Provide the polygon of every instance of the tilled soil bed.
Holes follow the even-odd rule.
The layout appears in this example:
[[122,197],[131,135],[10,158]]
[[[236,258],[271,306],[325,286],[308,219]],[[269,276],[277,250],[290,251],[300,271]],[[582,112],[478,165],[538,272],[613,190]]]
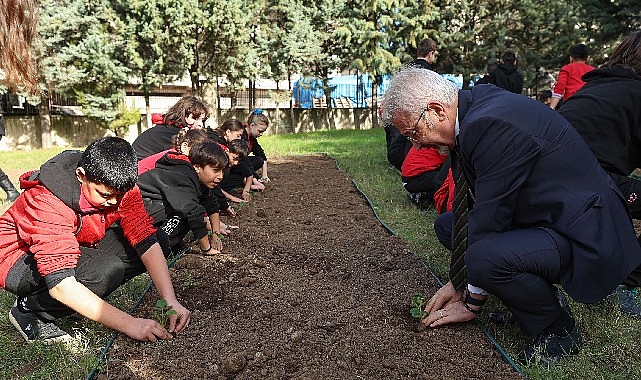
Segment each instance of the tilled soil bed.
[[[215,256],[187,255],[178,260],[172,271],[179,298],[193,313],[190,326],[169,342],[141,343],[120,334],[108,351],[105,368],[98,378],[107,379],[378,379],[517,379],[521,378],[501,357],[474,322],[417,332],[416,322],[409,314],[410,297],[416,292],[433,293],[439,286],[429,271],[399,238],[392,236],[381,226],[363,198],[331,159],[324,156],[306,156],[271,160],[269,173],[272,181],[264,193],[254,194],[252,202],[240,208],[236,219],[226,221],[240,227],[225,241],[224,254]],[[152,309],[159,295],[151,290],[136,312],[137,316],[152,317]]]

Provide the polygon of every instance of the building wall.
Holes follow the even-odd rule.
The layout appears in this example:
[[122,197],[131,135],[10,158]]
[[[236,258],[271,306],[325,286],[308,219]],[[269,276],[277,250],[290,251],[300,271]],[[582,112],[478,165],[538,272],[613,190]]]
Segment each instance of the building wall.
[[[370,129],[378,126],[378,120],[372,121],[372,109],[265,109],[271,123],[265,134],[299,133],[322,130],[341,129]],[[75,116],[51,116],[53,146],[80,148],[84,147],[97,138],[113,135],[112,133],[95,125],[88,118]],[[37,148],[37,135],[39,116],[11,116],[5,115],[6,129],[6,135],[0,141],[0,150],[29,150]],[[207,122],[208,126],[215,127],[230,118],[236,118],[246,122],[248,115],[248,110],[240,110],[217,110],[216,115],[212,115]],[[123,138],[132,143],[140,132],[145,128],[143,119],[143,126],[134,125],[130,126],[129,131]]]

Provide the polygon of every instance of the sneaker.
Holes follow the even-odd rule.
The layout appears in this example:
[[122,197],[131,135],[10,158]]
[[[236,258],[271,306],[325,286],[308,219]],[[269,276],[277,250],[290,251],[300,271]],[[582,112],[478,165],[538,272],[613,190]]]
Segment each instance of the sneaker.
[[9,319],[28,344],[40,339],[44,344],[51,344],[57,342],[67,342],[71,340],[71,336],[69,334],[62,330],[52,322],[46,322],[41,320],[33,313],[22,313],[15,304],[9,311]]
[[532,364],[545,364],[548,366],[557,362],[566,356],[578,353],[581,345],[581,339],[578,327],[577,324],[571,332],[564,336],[548,333],[540,333],[529,346],[522,352],[518,356],[519,363],[527,365]]
[[633,288],[631,289],[624,285],[619,285],[615,290],[609,297],[613,299],[618,302],[619,309],[621,314],[629,316],[635,318],[641,318],[641,298],[639,298],[639,288]]
[[422,211],[428,210],[432,203],[432,198],[429,193],[420,192],[418,193],[408,193],[407,198],[410,202]]
[[420,193],[408,193],[407,195],[407,199],[413,204],[416,206],[418,206],[420,201]]

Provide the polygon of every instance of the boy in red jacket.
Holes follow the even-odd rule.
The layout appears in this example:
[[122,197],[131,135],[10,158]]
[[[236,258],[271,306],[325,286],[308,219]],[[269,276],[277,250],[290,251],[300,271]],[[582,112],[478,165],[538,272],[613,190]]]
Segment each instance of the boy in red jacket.
[[[180,332],[189,324],[190,312],[177,301],[171,281],[164,253],[158,240],[168,240],[158,234],[144,208],[137,184],[137,160],[131,145],[123,139],[109,136],[92,142],[85,151],[65,151],[49,160],[38,170],[23,174],[19,180],[24,191],[0,219],[0,286],[19,297],[9,313],[9,319],[28,343],[40,338],[46,343],[69,340],[70,336],[54,323],[56,319],[77,313],[138,340],[171,339],[171,332]],[[135,318],[103,300],[125,282],[147,270],[160,294],[177,313],[170,316],[169,331],[154,320]]]

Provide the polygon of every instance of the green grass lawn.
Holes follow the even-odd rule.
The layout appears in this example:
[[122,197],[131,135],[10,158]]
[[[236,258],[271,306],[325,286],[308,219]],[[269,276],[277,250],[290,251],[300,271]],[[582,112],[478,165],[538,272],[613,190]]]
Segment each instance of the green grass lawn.
[[[382,222],[406,241],[411,248],[441,279],[446,276],[450,254],[440,246],[433,232],[434,212],[420,212],[406,201],[398,172],[389,168],[385,159],[385,138],[383,129],[369,130],[352,130],[324,131],[299,134],[264,136],[259,140],[269,157],[321,153],[326,153],[335,158],[339,167],[348,174],[365,194]],[[641,379],[641,322],[621,316],[613,305],[591,306],[572,303],[572,309],[582,330],[584,349],[577,355],[549,369],[536,367],[522,368],[530,379]],[[83,338],[72,350],[62,346],[44,346],[38,343],[26,345],[7,319],[7,312],[14,298],[9,294],[0,290],[0,379],[82,379],[91,371],[102,348],[111,336],[111,331],[91,322],[70,322],[68,326],[80,332]],[[0,167],[6,170],[31,169],[62,149],[43,151],[19,152],[0,152]],[[507,353],[514,357],[527,341],[514,326],[494,326],[485,320],[486,312],[481,315],[481,320]],[[112,297],[112,303],[128,311],[149,281],[143,276]],[[485,309],[502,308],[495,299],[491,299]]]

